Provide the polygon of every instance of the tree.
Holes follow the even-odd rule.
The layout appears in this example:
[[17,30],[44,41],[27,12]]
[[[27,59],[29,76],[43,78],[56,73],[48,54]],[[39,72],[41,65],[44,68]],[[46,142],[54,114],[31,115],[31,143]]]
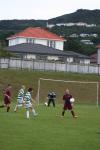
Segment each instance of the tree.
[[71,38],[68,38],[66,43],[65,41],[64,48],[65,52],[66,50],[71,51],[77,52],[81,52],[81,45],[79,44],[80,43],[75,40]]

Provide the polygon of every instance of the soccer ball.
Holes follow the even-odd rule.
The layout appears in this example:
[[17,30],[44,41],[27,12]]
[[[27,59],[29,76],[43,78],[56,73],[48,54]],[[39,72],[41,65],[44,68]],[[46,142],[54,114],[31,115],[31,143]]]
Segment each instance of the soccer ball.
[[70,98],[70,102],[72,103],[76,100],[74,98]]
[[43,104],[46,106],[48,106],[48,103],[46,102]]

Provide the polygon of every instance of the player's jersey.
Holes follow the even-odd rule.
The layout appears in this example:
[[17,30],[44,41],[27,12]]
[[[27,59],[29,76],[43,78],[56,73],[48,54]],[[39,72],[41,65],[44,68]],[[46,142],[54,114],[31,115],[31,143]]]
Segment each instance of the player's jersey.
[[4,102],[5,104],[9,104],[11,101],[11,91],[9,89],[5,89],[3,92],[4,96]]
[[55,92],[49,92],[48,94],[48,98],[51,99],[55,99],[56,97],[56,96]]
[[31,102],[32,96],[31,98],[31,93],[29,92],[28,91],[25,95],[25,103],[28,104]]
[[24,95],[24,89],[20,89],[18,95],[17,99],[18,103],[23,103]]
[[63,97],[63,99],[65,103],[66,104],[70,104],[70,98],[72,98],[72,95],[70,94],[65,94]]

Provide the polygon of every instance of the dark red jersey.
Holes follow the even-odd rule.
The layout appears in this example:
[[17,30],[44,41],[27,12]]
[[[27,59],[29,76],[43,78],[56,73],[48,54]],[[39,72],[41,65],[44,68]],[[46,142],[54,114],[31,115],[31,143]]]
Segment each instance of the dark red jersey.
[[64,103],[64,107],[63,107],[66,111],[66,109],[71,110],[72,109],[72,105],[70,101],[70,98],[72,98],[72,95],[70,94],[65,94],[63,97]]
[[11,97],[11,91],[9,89],[5,89],[4,92],[4,103],[6,104],[10,103]]
[[70,104],[70,98],[72,98],[72,95],[70,94],[65,94],[63,97],[63,99],[65,103],[66,104]]

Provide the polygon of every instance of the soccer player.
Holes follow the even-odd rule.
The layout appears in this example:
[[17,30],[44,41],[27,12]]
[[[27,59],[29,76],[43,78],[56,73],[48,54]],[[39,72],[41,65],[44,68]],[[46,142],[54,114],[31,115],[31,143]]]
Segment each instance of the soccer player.
[[77,118],[77,117],[74,112],[73,109],[72,102],[71,104],[70,100],[72,97],[72,96],[69,91],[69,89],[66,89],[65,93],[63,97],[64,105],[62,113],[62,116],[64,116],[66,110],[70,110],[71,114],[72,114],[73,118]]
[[11,88],[12,88],[10,84],[8,84],[8,86],[3,90],[4,100],[4,104],[0,106],[0,108],[2,108],[6,107],[7,108],[7,112],[9,112],[10,108],[11,100]]
[[35,109],[34,109],[32,104],[33,100],[31,94],[33,90],[32,88],[29,88],[25,95],[24,101],[25,100],[26,114],[27,119],[29,119],[29,112],[30,108],[33,114],[33,116],[37,116],[37,113],[35,111]]
[[48,100],[48,108],[50,105],[50,103],[52,103],[54,108],[55,106],[56,93],[52,91],[51,90],[48,94],[47,98]]
[[18,109],[19,108],[23,106],[24,106],[24,94],[25,86],[23,84],[21,88],[19,91],[17,99],[17,103],[14,110],[16,112]]

